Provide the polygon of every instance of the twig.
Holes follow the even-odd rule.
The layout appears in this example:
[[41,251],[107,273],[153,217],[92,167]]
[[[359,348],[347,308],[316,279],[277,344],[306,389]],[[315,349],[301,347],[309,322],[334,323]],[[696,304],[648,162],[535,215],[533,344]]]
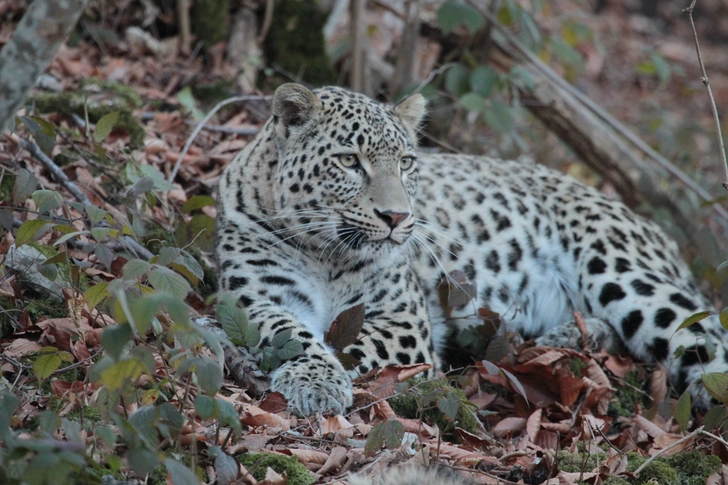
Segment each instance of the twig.
[[704,426],[701,426],[689,434],[685,436],[677,441],[662,449],[657,453],[649,458],[639,467],[633,472],[635,476],[638,476],[640,472],[650,464],[650,463],[670,450],[687,441],[693,438],[697,435],[703,433]]
[[715,101],[706,71],[700,50],[698,37],[692,13],[696,4],[697,0],[693,0],[689,7],[682,11],[688,15],[694,36],[694,40],[699,64],[702,72],[701,80],[707,90],[711,103],[712,110],[716,125],[716,129],[720,147],[720,152],[725,170],[726,174],[726,178],[722,183],[724,189],[728,190],[728,160],[726,157],[725,147],[721,131],[720,121]]
[[230,98],[219,103],[208,113],[193,131],[186,143],[176,162],[174,167],[168,178],[169,183],[173,182],[184,158],[197,135],[202,130],[206,123],[221,108],[229,104],[241,101],[245,101],[255,99],[262,99],[257,95],[244,95]]
[[702,434],[711,438],[721,443],[722,444],[727,448],[728,448],[728,442],[719,436],[716,435],[704,430],[703,431],[701,427],[701,434]]
[[[252,136],[258,134],[260,130],[259,128],[238,128],[216,125],[204,124],[201,129],[208,131],[245,136]],[[143,112],[140,116],[140,121],[148,121],[154,119],[157,113],[149,112]],[[196,127],[202,124],[201,123],[193,120],[185,120],[185,124]],[[260,99],[265,99],[268,97],[263,97]]]
[[263,22],[260,33],[256,39],[257,45],[262,45],[266,38],[272,24],[273,15],[274,11],[274,0],[266,0],[266,4]]
[[[605,122],[617,132],[633,144],[651,159],[675,177],[685,186],[694,192],[705,202],[710,202],[715,198],[684,172],[654,150],[645,142],[632,132],[622,123],[607,112],[585,94],[572,86],[556,73],[546,64],[528,49],[505,28],[500,24],[495,16],[471,0],[467,0],[468,4],[476,8],[516,51],[523,56],[550,81],[559,88],[570,94],[583,104],[594,114]],[[721,223],[725,229],[728,218],[728,211],[716,204],[711,204],[711,208],[722,217]]]
[[88,198],[66,175],[45,153],[43,153],[37,145],[11,133],[8,136],[22,148],[31,154],[31,156],[40,162],[45,168],[51,172],[54,176],[77,200],[85,205],[93,205]]

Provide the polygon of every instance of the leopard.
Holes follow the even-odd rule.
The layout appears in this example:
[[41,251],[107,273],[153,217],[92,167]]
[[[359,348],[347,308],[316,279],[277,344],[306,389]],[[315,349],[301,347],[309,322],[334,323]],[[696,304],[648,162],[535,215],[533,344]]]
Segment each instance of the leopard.
[[[424,378],[443,368],[442,355],[454,336],[473,325],[473,308],[486,308],[500,316],[502,326],[542,345],[562,345],[580,331],[575,323],[575,311],[583,315],[595,342],[614,335],[636,358],[665,365],[672,388],[680,393],[689,387],[695,402],[710,400],[699,380],[705,372],[725,372],[728,368],[727,336],[715,314],[676,332],[688,317],[710,306],[681,257],[677,244],[657,225],[617,201],[567,175],[540,164],[472,155],[435,153],[418,148],[418,134],[426,113],[426,99],[418,93],[390,105],[340,87],[309,88],[291,82],[278,87],[272,98],[270,119],[224,170],[219,181],[216,247],[219,289],[239,301],[262,337],[256,347],[263,350],[282,331],[301,343],[302,354],[283,362],[271,375],[271,390],[285,395],[290,410],[303,416],[329,412],[341,414],[353,404],[352,378],[389,365],[422,365]],[[342,350],[355,364],[346,368],[325,335],[338,314],[363,304],[364,320],[357,340]],[[456,270],[462,272],[476,289],[472,303],[445,310],[437,286]]]

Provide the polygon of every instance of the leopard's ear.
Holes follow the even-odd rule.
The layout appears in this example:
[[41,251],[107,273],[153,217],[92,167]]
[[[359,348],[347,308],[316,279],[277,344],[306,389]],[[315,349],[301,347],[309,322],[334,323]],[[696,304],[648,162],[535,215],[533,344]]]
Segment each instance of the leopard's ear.
[[426,99],[420,94],[414,94],[404,99],[394,106],[394,112],[414,134],[416,132],[426,112]]
[[306,124],[322,107],[321,103],[314,93],[302,85],[293,83],[288,83],[280,86],[274,93],[272,103],[272,114],[285,126],[300,126]]

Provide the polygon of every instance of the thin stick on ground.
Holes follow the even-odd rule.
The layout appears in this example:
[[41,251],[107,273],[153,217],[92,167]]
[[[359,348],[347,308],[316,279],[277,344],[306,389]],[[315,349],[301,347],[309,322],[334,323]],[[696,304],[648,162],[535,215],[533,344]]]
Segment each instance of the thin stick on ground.
[[701,426],[689,434],[659,451],[659,452],[652,456],[648,459],[639,467],[634,471],[634,475],[638,476],[640,472],[646,468],[650,463],[670,450],[689,440],[693,438],[697,435],[703,433],[704,426]]
[[725,147],[721,131],[720,121],[715,101],[701,54],[698,37],[693,17],[693,11],[696,4],[697,0],[693,0],[689,7],[682,11],[688,15],[694,36],[694,40],[699,64],[702,73],[701,80],[706,88],[711,104],[713,115],[716,123],[716,127],[720,148],[720,153],[722,158],[726,176],[722,184],[724,189],[728,190],[728,160],[726,157]]
[[14,142],[29,153],[45,167],[77,200],[85,205],[92,205],[85,193],[78,188],[55,163],[44,153],[40,149],[37,145],[33,143],[21,138],[11,133],[6,135]]
[[222,101],[215,106],[199,123],[187,140],[175,164],[173,169],[168,178],[168,182],[173,182],[184,158],[196,137],[199,133],[205,127],[207,123],[217,111],[226,105],[229,104],[241,101],[257,100],[266,98],[256,95],[244,95],[230,98]]

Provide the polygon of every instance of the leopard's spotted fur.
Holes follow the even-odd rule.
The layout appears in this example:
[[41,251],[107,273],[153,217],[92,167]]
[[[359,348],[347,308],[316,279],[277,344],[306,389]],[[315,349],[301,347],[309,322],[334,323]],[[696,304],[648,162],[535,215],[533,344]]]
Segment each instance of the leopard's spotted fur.
[[[673,242],[656,226],[615,201],[570,178],[539,165],[460,155],[429,155],[415,152],[416,130],[424,113],[424,101],[418,94],[391,108],[335,86],[312,92],[290,83],[278,89],[273,100],[273,117],[226,170],[220,182],[217,253],[222,291],[232,293],[245,304],[250,321],[260,325],[263,346],[285,328],[304,344],[305,355],[284,364],[273,376],[272,388],[285,394],[291,407],[303,415],[321,411],[341,412],[352,403],[350,376],[323,342],[323,333],[341,311],[363,302],[367,312],[360,340],[345,351],[362,362],[353,374],[389,364],[427,363],[439,367],[438,352],[449,331],[435,289],[444,274],[459,269],[478,285],[477,305],[498,312],[507,326],[550,345],[574,328],[572,312],[578,310],[593,320],[607,322],[638,358],[666,363],[673,384],[680,390],[702,373],[727,369],[726,335],[715,318],[706,320],[672,336],[675,329],[687,316],[706,306]],[[471,324],[471,306],[454,311],[454,327]],[[702,335],[718,346],[712,357]],[[679,345],[687,349],[681,358],[672,358]]]

